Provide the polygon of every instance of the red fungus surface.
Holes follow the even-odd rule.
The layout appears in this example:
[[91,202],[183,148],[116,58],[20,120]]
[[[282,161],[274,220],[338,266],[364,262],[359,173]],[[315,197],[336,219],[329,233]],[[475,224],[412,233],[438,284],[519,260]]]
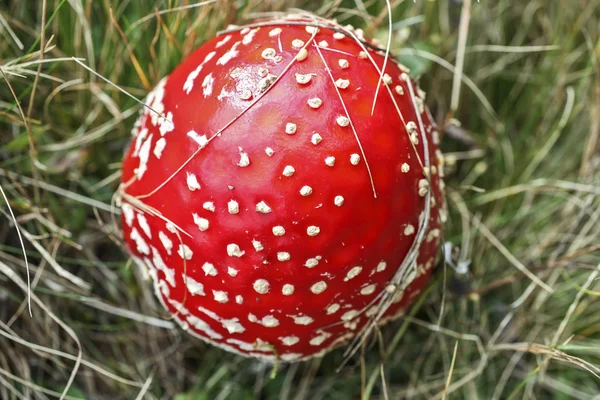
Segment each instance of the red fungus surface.
[[381,323],[399,316],[422,290],[432,271],[440,241],[440,224],[445,218],[443,191],[443,158],[438,149],[439,136],[425,105],[424,94],[408,76],[406,68],[389,58],[382,76],[385,53],[370,46],[360,31],[322,20],[317,23],[288,17],[222,33],[197,49],[150,93],[133,131],[134,138],[124,160],[121,201],[124,238],[133,258],[154,281],[157,296],[183,328],[205,341],[235,353],[271,360],[294,361],[322,354],[348,341],[374,321]]

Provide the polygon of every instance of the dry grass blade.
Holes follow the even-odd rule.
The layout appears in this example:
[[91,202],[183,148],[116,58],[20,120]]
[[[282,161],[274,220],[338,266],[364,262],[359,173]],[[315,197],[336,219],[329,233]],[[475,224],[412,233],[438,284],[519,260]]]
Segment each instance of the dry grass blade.
[[100,78],[123,93],[129,97],[133,99],[145,108],[149,109],[149,110],[167,121],[172,124],[172,122],[164,115],[160,113],[153,109],[142,101],[138,99],[130,93],[125,90],[108,79],[98,73],[75,57],[71,59],[83,67],[94,75]]
[[442,400],[445,400],[447,395],[449,385],[450,385],[453,372],[454,372],[454,368],[457,355],[458,347],[458,340],[455,344],[452,359],[448,376],[446,383],[446,385],[443,392]]
[[184,234],[190,238],[194,238],[191,234],[184,230],[172,221],[163,216],[160,211],[148,205],[141,200],[137,197],[132,196],[126,193],[120,188],[116,196],[120,196],[120,200],[124,201],[129,204],[140,213],[147,213],[151,215],[155,216],[161,219],[166,223],[172,224],[178,231]]
[[143,17],[134,22],[131,26],[129,26],[125,33],[126,35],[133,31],[137,26],[158,16],[159,15],[176,12],[188,10],[216,3],[219,0],[209,0],[191,4],[162,10],[158,10]]
[[553,293],[555,291],[535,275],[505,247],[489,229],[481,222],[476,215],[472,219],[473,224],[492,244],[497,249],[505,256],[507,260],[534,283],[549,293]]
[[597,279],[600,274],[600,264],[598,264],[597,268],[590,274],[583,285],[579,290],[573,301],[569,307],[565,315],[551,341],[549,346],[556,346],[561,336],[564,332],[570,319],[573,315],[577,307],[583,296],[590,287]]
[[540,52],[551,51],[560,49],[560,46],[553,45],[529,46],[514,46],[492,45],[475,45],[471,46],[468,46],[465,50],[466,53],[477,52],[489,52],[512,53],[523,53]]
[[[46,18],[47,0],[42,0],[41,26],[40,31],[40,61],[42,61],[45,55],[46,37]],[[40,63],[38,66],[36,74],[34,79],[33,86],[29,100],[29,105],[27,111],[27,118],[29,118],[31,114],[35,98],[35,95],[41,71],[42,64]]]
[[37,158],[37,153],[34,142],[34,138],[28,122],[28,118],[26,117],[19,100],[13,88],[13,87],[9,81],[3,68],[1,66],[0,71],[9,89],[11,94],[17,105],[17,107],[22,118],[27,134],[28,141],[29,147],[30,162],[31,162],[34,179],[34,194],[37,201],[40,197],[38,187],[39,183],[38,168],[44,168],[39,162]]
[[141,400],[145,398],[149,389],[151,384],[152,384],[154,374],[149,375],[149,376],[144,384],[144,385],[140,390],[137,397],[136,396],[136,400]]
[[572,114],[575,101],[575,91],[573,87],[569,86],[566,91],[567,97],[565,107],[555,130],[544,144],[531,162],[527,167],[519,179],[525,181],[529,179],[541,163],[548,158],[548,155],[551,149],[559,138],[570,118]]
[[2,14],[0,12],[0,24],[4,30],[8,33],[12,40],[13,40],[20,50],[24,50],[24,46],[23,44],[19,38],[12,29]]
[[453,80],[452,93],[450,109],[453,114],[458,108],[460,96],[460,85],[462,80],[462,76],[464,64],[465,52],[471,15],[471,0],[464,0],[462,6],[459,30],[458,45],[455,74]]
[[52,256],[38,241],[33,235],[26,231],[21,229],[23,235],[34,247],[42,256],[55,271],[58,275],[72,283],[83,290],[88,291],[91,289],[91,285],[80,278],[74,275],[62,267],[58,263]]
[[[69,390],[69,389],[73,382],[81,364],[83,353],[80,341],[76,333],[53,313],[39,300],[37,296],[32,295],[32,300],[55,322],[73,339],[77,346],[78,350],[78,354],[76,360],[64,389],[60,397],[60,400],[64,399]],[[7,265],[0,261],[0,271],[21,288],[25,292],[27,293],[27,286]]]
[[86,197],[74,192],[43,182],[37,182],[33,179],[28,177],[15,174],[0,168],[0,176],[7,177],[11,179],[15,179],[26,185],[38,185],[40,189],[45,190],[74,201],[109,212],[113,212],[120,215],[120,210],[114,210],[107,204],[103,203],[91,198]]
[[516,351],[529,353],[539,355],[543,355],[559,361],[567,362],[585,370],[591,374],[597,379],[600,380],[600,367],[597,366],[579,357],[572,356],[555,348],[534,343],[509,343],[505,344],[498,344],[490,347],[489,351]]
[[147,91],[151,91],[152,87],[145,74],[133,51],[125,34],[120,27],[114,16],[112,6],[110,9],[110,19],[120,35],[123,41],[124,42],[130,58],[140,80],[144,86]]
[[165,329],[175,329],[175,324],[169,321],[153,317],[140,314],[133,311],[106,304],[96,299],[83,299],[82,302],[96,309],[138,322]]
[[567,191],[572,191],[592,194],[596,195],[600,195],[600,187],[574,182],[555,180],[543,178],[539,178],[525,184],[521,184],[510,187],[504,188],[489,192],[478,197],[475,201],[475,205],[482,205],[490,202],[499,200],[509,196],[513,196],[525,192],[533,192],[542,189],[547,189],[554,190],[559,189]]
[[[412,49],[401,49],[397,54],[404,55],[418,55],[418,56],[435,62],[454,74],[454,76],[459,75],[457,69],[449,62],[435,55],[420,49]],[[473,81],[462,73],[460,76],[462,82],[474,92],[486,110],[494,119],[497,123],[502,124],[498,117],[496,112],[490,102]]]
[[[46,145],[40,146],[40,150],[51,151],[51,152],[58,151],[62,151],[80,148],[84,146],[92,144],[101,139],[111,132],[115,130],[120,123],[134,115],[139,111],[139,106],[135,106],[121,112],[118,116],[93,129],[84,135],[73,136],[63,142],[54,143]],[[43,183],[40,183],[40,188],[41,186]]]
[[[18,337],[5,332],[5,328],[3,325],[0,335],[5,337],[15,342],[32,349],[41,352],[43,352],[67,359],[73,361],[77,361],[79,357],[58,350],[37,345],[34,343],[28,342]],[[137,387],[143,387],[140,383],[119,377],[119,376],[99,366],[95,363],[90,362],[82,358],[81,364],[115,381],[125,385]]]

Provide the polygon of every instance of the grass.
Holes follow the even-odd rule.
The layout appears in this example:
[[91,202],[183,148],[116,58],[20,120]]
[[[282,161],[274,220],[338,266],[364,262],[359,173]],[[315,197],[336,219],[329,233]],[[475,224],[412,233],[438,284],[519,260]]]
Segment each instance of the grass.
[[[443,399],[594,399],[600,392],[600,123],[600,0],[472,2],[464,52],[464,79],[455,113],[451,113],[454,74],[448,70],[458,63],[460,1],[392,1],[394,30],[390,51],[411,67],[428,94],[427,102],[439,123],[447,122],[442,146],[450,167],[446,180],[451,215],[444,237],[453,246],[451,263],[439,268],[429,289],[404,318],[384,327],[352,361],[337,371],[344,351],[337,351],[324,358],[277,368],[229,354],[208,346],[174,328],[123,251],[110,203],[119,180],[120,163],[139,104],[77,63],[74,58],[139,99],[195,47],[229,23],[240,23],[255,13],[297,7],[362,27],[385,44],[388,26],[385,1],[231,1],[195,7],[192,1],[158,1],[6,0],[0,7],[0,184],[23,233],[30,273],[32,317],[28,313],[26,264],[8,207],[1,201],[0,234],[0,399],[13,399],[82,398],[273,399]],[[539,279],[549,290],[531,280]]]

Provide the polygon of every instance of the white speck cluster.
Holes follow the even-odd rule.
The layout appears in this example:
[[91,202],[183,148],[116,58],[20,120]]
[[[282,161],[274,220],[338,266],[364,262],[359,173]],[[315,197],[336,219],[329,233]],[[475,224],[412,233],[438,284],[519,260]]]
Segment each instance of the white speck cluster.
[[344,127],[348,126],[350,122],[349,118],[348,118],[345,116],[341,116],[337,117],[336,121],[339,126]]

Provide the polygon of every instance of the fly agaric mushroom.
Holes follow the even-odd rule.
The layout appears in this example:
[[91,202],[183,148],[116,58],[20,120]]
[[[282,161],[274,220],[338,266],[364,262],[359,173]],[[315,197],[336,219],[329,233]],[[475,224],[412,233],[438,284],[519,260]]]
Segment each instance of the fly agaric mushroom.
[[275,361],[295,361],[319,355],[343,344],[373,323],[382,323],[399,316],[424,287],[431,273],[440,239],[440,222],[446,218],[443,191],[443,158],[438,148],[439,137],[423,99],[425,95],[408,76],[408,70],[363,38],[361,31],[326,20],[292,16],[226,31],[197,49],[148,95],[145,108],[133,129],[134,139],[125,156],[120,194],[124,237],[131,256],[153,280],[157,296],[183,328],[203,340],[233,353]]

